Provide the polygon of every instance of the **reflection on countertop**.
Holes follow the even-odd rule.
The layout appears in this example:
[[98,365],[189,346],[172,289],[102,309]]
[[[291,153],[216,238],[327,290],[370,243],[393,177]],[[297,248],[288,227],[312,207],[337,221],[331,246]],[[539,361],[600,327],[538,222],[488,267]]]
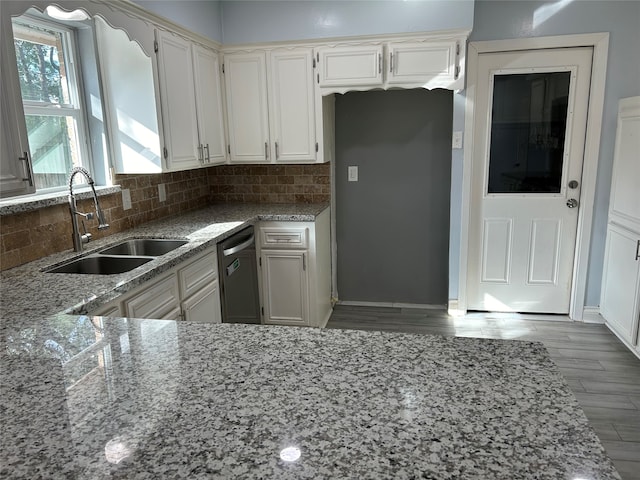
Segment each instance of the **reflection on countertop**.
[[1,329],[0,412],[4,439],[0,455],[0,478],[116,478],[298,478],[615,479],[619,478],[568,386],[540,343],[391,333],[230,324],[200,324],[170,321],[60,315],[25,325],[3,325]]

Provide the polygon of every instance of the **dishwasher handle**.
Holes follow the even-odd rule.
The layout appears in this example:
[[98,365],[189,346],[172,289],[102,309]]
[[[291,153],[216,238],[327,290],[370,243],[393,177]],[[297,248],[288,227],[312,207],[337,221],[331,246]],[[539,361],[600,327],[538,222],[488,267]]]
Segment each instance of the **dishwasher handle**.
[[226,249],[223,250],[223,255],[226,257],[232,255],[245,249],[250,246],[254,243],[255,237],[254,235],[251,235],[251,237],[245,241],[230,248]]

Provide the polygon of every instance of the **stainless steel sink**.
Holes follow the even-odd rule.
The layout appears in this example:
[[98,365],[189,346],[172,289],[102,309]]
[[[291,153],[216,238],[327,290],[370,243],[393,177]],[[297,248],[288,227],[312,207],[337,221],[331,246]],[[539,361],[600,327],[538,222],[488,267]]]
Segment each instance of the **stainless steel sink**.
[[130,239],[122,242],[113,246],[104,249],[99,252],[100,255],[116,255],[139,256],[152,256],[154,257],[163,255],[189,242],[185,240],[163,239]]
[[131,270],[152,260],[152,257],[119,256],[99,255],[90,255],[92,256],[83,257],[56,267],[43,270],[48,273],[62,273],[85,274],[97,274],[106,275],[123,273]]

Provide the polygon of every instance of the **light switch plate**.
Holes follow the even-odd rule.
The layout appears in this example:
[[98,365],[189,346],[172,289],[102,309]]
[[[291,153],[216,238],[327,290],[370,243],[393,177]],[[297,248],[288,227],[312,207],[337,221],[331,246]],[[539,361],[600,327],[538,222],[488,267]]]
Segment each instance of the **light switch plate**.
[[159,198],[159,202],[165,202],[166,200],[166,191],[165,184],[159,184],[158,187]]
[[123,210],[127,210],[132,208],[131,197],[130,190],[128,189],[124,189],[120,192],[122,193],[122,198]]
[[454,131],[452,137],[452,148],[455,149],[462,149],[463,139],[463,132],[461,131]]
[[348,166],[348,181],[351,182],[357,182],[358,180],[358,166]]

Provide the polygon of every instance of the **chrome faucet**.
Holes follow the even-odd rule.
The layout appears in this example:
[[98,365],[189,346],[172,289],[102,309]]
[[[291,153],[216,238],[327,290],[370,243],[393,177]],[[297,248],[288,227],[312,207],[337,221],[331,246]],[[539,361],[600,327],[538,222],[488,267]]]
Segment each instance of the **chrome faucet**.
[[81,252],[83,248],[83,243],[88,243],[91,239],[91,234],[87,232],[85,227],[85,234],[80,234],[76,215],[89,219],[93,219],[93,213],[83,213],[78,211],[75,196],[73,192],[73,180],[76,174],[81,173],[85,176],[92,190],[95,207],[95,214],[97,217],[99,230],[109,229],[109,225],[106,221],[103,213],[100,207],[94,185],[94,180],[86,169],[82,167],[74,167],[71,171],[69,177],[69,194],[68,199],[71,216],[72,226],[73,231],[72,235],[74,251]]

